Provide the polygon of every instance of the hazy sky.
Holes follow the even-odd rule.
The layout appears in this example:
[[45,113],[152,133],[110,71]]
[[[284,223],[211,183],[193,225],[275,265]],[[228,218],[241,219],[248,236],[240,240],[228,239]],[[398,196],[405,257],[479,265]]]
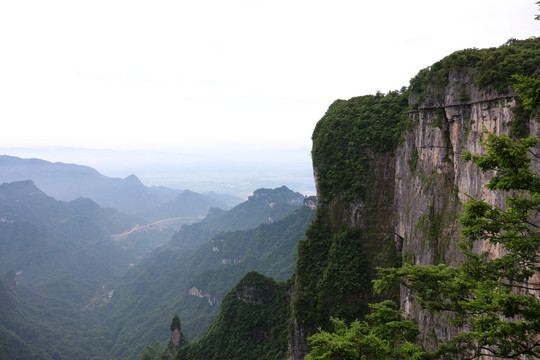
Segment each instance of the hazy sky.
[[124,150],[141,149],[176,151],[193,147],[212,147],[223,152],[232,144],[244,154],[259,147],[310,148],[313,127],[334,100],[402,88],[420,70],[456,50],[466,48],[499,46],[511,38],[523,39],[539,34],[540,22],[533,19],[539,11],[533,0],[402,0],[372,1],[262,0],[136,1],[22,0],[0,2],[0,147],[70,146]]

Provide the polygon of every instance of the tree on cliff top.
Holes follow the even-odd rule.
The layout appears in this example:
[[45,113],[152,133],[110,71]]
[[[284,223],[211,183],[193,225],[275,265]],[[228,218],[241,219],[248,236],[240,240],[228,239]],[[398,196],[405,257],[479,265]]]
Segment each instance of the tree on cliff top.
[[181,330],[181,322],[179,316],[176,314],[175,314],[171,322],[170,327],[171,332],[177,329],[180,330]]

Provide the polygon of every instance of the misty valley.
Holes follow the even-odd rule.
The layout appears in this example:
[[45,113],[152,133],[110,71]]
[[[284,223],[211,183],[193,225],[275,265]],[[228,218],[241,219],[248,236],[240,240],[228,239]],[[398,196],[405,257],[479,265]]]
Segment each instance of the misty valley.
[[314,214],[315,198],[308,198],[285,187],[255,190],[248,200],[229,195],[203,194],[160,187],[146,187],[133,175],[123,179],[109,178],[88,167],[4,156],[0,157],[0,275],[0,359],[132,359],[140,357],[145,345],[165,346],[171,335],[168,325],[175,314],[181,318],[183,335],[191,341],[201,338],[217,315],[225,296],[247,272],[256,271],[279,281],[285,281],[293,275],[296,248]]

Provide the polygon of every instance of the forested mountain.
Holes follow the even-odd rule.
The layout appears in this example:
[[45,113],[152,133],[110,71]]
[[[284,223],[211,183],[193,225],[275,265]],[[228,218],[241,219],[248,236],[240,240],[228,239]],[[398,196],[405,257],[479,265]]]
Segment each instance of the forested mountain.
[[[294,269],[294,257],[298,241],[304,237],[307,228],[313,217],[314,210],[307,206],[298,205],[299,195],[285,188],[280,188],[275,190],[263,189],[254,192],[258,195],[230,210],[234,214],[242,214],[248,223],[253,223],[245,207],[256,209],[262,204],[270,210],[289,204],[289,214],[284,217],[269,224],[261,224],[254,229],[230,232],[221,232],[208,239],[195,240],[202,245],[186,250],[179,250],[166,248],[147,259],[127,273],[115,291],[115,295],[111,301],[115,312],[111,314],[112,326],[117,334],[112,352],[117,357],[134,357],[143,347],[156,339],[165,340],[168,335],[167,327],[163,325],[176,313],[182,318],[182,329],[189,339],[196,339],[203,335],[219,310],[223,297],[246,272],[254,270],[281,280],[285,280],[292,276]],[[217,217],[218,223],[205,222],[213,229],[224,223],[222,217]],[[253,212],[253,216],[260,216],[262,209]],[[243,226],[239,219],[236,226]],[[268,217],[263,217],[261,221],[266,222]],[[247,206],[248,202],[257,202]]]
[[[505,194],[486,185],[494,172],[484,174],[462,155],[466,152],[480,154],[488,132],[518,138],[539,134],[536,115],[526,106],[512,86],[519,80],[512,75],[532,76],[537,83],[540,67],[540,37],[521,41],[512,39],[498,48],[467,49],[453,53],[420,72],[411,80],[409,88],[385,94],[368,95],[334,102],[314,129],[312,155],[319,205],[315,219],[306,237],[299,245],[292,310],[294,315],[290,359],[302,359],[310,351],[309,336],[321,329],[333,331],[330,317],[338,317],[349,323],[370,313],[369,304],[390,298],[401,306],[406,316],[417,323],[419,332],[417,344],[430,351],[465,330],[449,319],[460,311],[446,313],[440,310],[461,309],[470,300],[472,304],[462,316],[464,326],[473,317],[483,323],[462,338],[473,350],[476,338],[480,349],[490,336],[501,339],[502,331],[490,328],[493,320],[504,316],[483,315],[484,309],[473,299],[486,296],[486,301],[491,302],[486,282],[472,294],[465,290],[463,295],[458,293],[469,286],[455,275],[448,277],[449,286],[460,284],[442,296],[436,291],[442,287],[444,274],[433,269],[457,266],[464,258],[461,249],[484,271],[490,266],[479,260],[500,257],[502,252],[497,244],[478,241],[465,247],[457,244],[462,239],[460,215],[466,202],[472,199],[485,199],[484,206],[505,204]],[[417,273],[418,287],[426,290],[422,299],[406,285],[410,279],[400,279],[402,286],[395,284],[382,293],[374,291],[372,280],[378,277],[377,268],[400,267],[435,265]],[[497,233],[497,225],[486,229],[476,223],[475,233]],[[436,358],[481,358],[448,354]],[[500,165],[491,161],[486,168],[497,171]],[[427,302],[440,311],[421,310]],[[517,152],[510,151],[500,155],[515,159]],[[481,217],[484,222],[499,210],[494,210]],[[392,350],[403,344],[403,339],[390,345]],[[500,328],[512,328],[516,323],[503,323]],[[532,171],[538,174],[539,165],[536,161]],[[428,278],[437,285],[428,288]],[[401,354],[396,353],[388,358],[399,359]],[[489,281],[502,276],[498,274],[490,276]],[[455,295],[460,302],[446,299]],[[358,358],[366,355],[359,349]],[[497,291],[507,292],[505,285]],[[432,358],[425,354],[419,358]]]
[[134,260],[132,256],[111,239],[109,231],[122,231],[132,226],[136,220],[111,209],[102,209],[89,199],[79,199],[69,202],[58,201],[46,195],[30,181],[0,184],[0,274],[0,339],[0,359],[62,359],[85,358],[90,352],[96,359],[106,355],[111,336],[102,325],[101,307],[112,297],[113,286]]
[[[475,336],[497,344],[497,351],[521,342],[529,346],[512,358],[523,357],[538,345],[538,289],[520,285],[538,273],[538,177],[540,163],[528,157],[530,147],[540,145],[540,139],[526,139],[527,134],[539,135],[537,91],[530,94],[536,102],[523,102],[512,86],[521,75],[540,87],[540,39],[534,38],[522,41],[512,40],[498,48],[461,50],[420,71],[405,89],[333,102],[314,130],[312,156],[317,187],[317,206],[306,207],[315,201],[285,188],[258,190],[245,202],[229,210],[213,208],[201,222],[183,227],[166,243],[125,273],[132,256],[109,236],[111,231],[127,227],[135,220],[111,210],[103,210],[86,198],[63,203],[46,195],[29,181],[0,185],[0,333],[0,359],[54,359],[133,359],[142,354],[145,359],[303,359],[312,349],[308,338],[319,331],[335,331],[331,317],[339,317],[348,324],[369,314],[373,302],[391,299],[402,308],[415,338],[414,345],[400,335],[401,317],[378,325],[384,334],[397,332],[397,346],[405,352],[414,348],[435,349],[443,343],[455,346],[437,358],[448,358],[461,344],[450,342],[462,329],[440,310],[458,312],[460,324],[472,325],[467,311],[472,309],[476,328],[463,351],[477,358],[485,355]],[[513,149],[494,155],[504,157],[512,170],[494,177],[471,165],[467,158],[477,159],[487,131]],[[423,279],[435,280],[435,288],[416,294],[408,281],[386,285],[382,294],[372,287],[379,267],[394,267],[389,276],[427,265],[415,280],[421,292],[428,285]],[[463,223],[459,220],[466,201],[473,197],[481,210],[469,230],[476,237],[458,248]],[[515,197],[507,203],[514,212],[501,211],[508,194],[486,185],[491,179],[507,181],[508,177],[519,180],[509,186],[521,195],[528,189],[530,197]],[[166,348],[176,313],[191,344],[176,349]],[[527,256],[529,269],[505,254],[500,247],[511,243]],[[465,255],[483,280],[475,284],[476,273],[470,269],[466,277],[457,270]],[[500,224],[485,231],[488,216],[519,226],[506,229]],[[384,342],[381,347],[389,358],[402,359],[403,355]],[[336,353],[343,347],[354,347],[360,337],[338,343]],[[518,330],[529,325],[517,340],[503,331]],[[513,168],[516,158],[533,169]],[[367,327],[367,339],[379,339]],[[174,207],[174,202],[162,206],[165,212]],[[136,178],[127,179],[133,186],[140,187]],[[509,234],[505,243],[494,236]],[[445,284],[444,298],[436,287]],[[421,308],[428,302],[436,312]],[[344,325],[336,331],[344,334],[349,327]],[[493,162],[482,164],[492,171]],[[519,291],[508,291],[509,286],[517,286]],[[512,138],[525,138],[519,145]],[[428,358],[425,351],[415,358]]]
[[104,317],[101,311],[102,307],[109,301],[111,288],[89,280],[66,276],[58,278],[51,282],[40,285],[17,284],[14,271],[0,276],[0,359],[7,360],[19,359],[24,360],[63,360],[92,358],[93,359],[109,359],[108,350],[112,344],[113,334],[103,324]]
[[111,209],[103,210],[89,199],[78,199],[68,203],[55,200],[41,191],[30,181],[0,184],[0,271],[5,272],[12,270],[17,272],[19,281],[33,283],[42,283],[50,281],[56,277],[69,275],[81,279],[90,279],[95,282],[102,281],[110,281],[116,276],[122,275],[134,259],[111,238],[109,231],[122,231],[128,229],[135,224],[136,220]]
[[195,359],[217,360],[224,359],[285,359],[287,352],[287,346],[288,326],[290,318],[290,298],[292,282],[279,282],[255,272],[249,272],[231,289],[225,297],[219,314],[204,337],[195,343],[180,348],[176,358],[180,360]]
[[173,236],[168,246],[179,249],[191,248],[211,240],[214,235],[220,232],[227,231],[244,230],[252,228],[263,223],[271,223],[282,218],[298,207],[301,206],[304,200],[304,196],[291,190],[283,186],[275,189],[258,189],[247,200],[228,211],[224,211],[220,209],[212,209],[208,214],[206,218],[197,223],[184,227]]
[[[68,202],[58,201],[38,189],[31,180],[0,185],[0,347],[0,359],[64,359],[81,358],[104,359],[135,358],[145,345],[156,339],[165,342],[168,332],[161,322],[169,320],[174,313],[182,313],[185,332],[194,338],[201,336],[217,314],[226,292],[248,271],[255,270],[284,279],[292,275],[296,248],[314,214],[314,210],[301,205],[305,197],[286,188],[257,190],[249,200],[228,211],[215,208],[200,227],[203,238],[192,231],[189,238],[194,241],[185,248],[179,243],[159,248],[141,264],[134,259],[133,245],[112,234],[125,232],[141,221],[110,208],[104,209],[89,199],[81,198]],[[201,196],[190,192],[184,192],[194,207]],[[141,230],[138,236],[153,236]],[[238,231],[242,228],[254,228],[250,230]],[[228,229],[237,231],[223,232]]]
[[226,210],[230,208],[225,202],[216,199],[209,196],[200,194],[189,190],[185,190],[177,195],[175,199],[161,204],[146,214],[146,218],[152,220],[156,220],[181,217],[205,217],[211,208],[218,208]]

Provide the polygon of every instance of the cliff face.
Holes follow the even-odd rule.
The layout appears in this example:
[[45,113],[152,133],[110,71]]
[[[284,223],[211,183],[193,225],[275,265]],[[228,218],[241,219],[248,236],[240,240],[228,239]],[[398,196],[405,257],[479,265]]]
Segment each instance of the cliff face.
[[[500,134],[516,131],[538,134],[538,125],[517,115],[520,106],[511,90],[511,74],[520,73],[529,75],[540,68],[540,64],[519,59],[526,47],[534,54],[540,53],[540,40],[530,39],[522,42],[512,41],[497,49],[478,50],[474,49],[457,52],[421,72],[412,80],[408,92],[392,93],[335,102],[317,125],[313,137],[313,162],[319,202],[316,217],[304,241],[299,244],[289,359],[302,359],[309,350],[307,338],[320,327],[326,328],[328,316],[337,316],[350,321],[365,314],[366,304],[379,300],[372,290],[370,280],[376,276],[375,267],[390,267],[405,263],[429,265],[443,262],[453,265],[459,264],[462,258],[457,246],[460,236],[459,217],[467,197],[482,198],[493,204],[503,204],[502,196],[484,189],[490,174],[483,174],[472,163],[463,161],[462,152],[482,153],[481,141],[485,136],[484,131]],[[399,301],[404,312],[418,321],[423,341],[428,347],[438,339],[447,339],[458,331],[448,325],[444,315],[433,317],[417,308],[412,294],[403,288],[385,296]],[[499,249],[478,243],[478,250],[488,250],[496,257]],[[379,123],[393,115],[398,121],[388,121],[380,128],[367,124]],[[341,247],[336,255],[349,258],[341,263],[333,254],[333,249]],[[361,273],[365,278],[351,276],[351,273]],[[395,112],[389,113],[387,109],[395,106]]]
[[[489,192],[485,188],[489,174],[483,174],[472,163],[463,161],[462,155],[465,150],[476,154],[482,152],[480,140],[484,138],[484,130],[497,134],[507,133],[514,116],[511,109],[515,104],[514,98],[501,98],[493,99],[486,97],[464,105],[447,106],[436,109],[424,109],[410,114],[417,124],[405,137],[403,144],[396,149],[395,163],[396,175],[394,203],[395,225],[395,233],[403,239],[403,262],[426,265],[442,262],[453,265],[458,265],[462,258],[457,246],[460,236],[459,215],[462,210],[462,204],[470,196],[474,198],[483,198],[494,204],[502,204],[504,200],[500,193]],[[406,314],[415,317],[419,324],[424,343],[428,345],[437,339],[447,339],[457,331],[445,325],[444,316],[433,318],[424,312],[420,312],[416,309],[413,295],[404,287],[400,293],[400,304]],[[451,101],[451,95],[457,85],[452,81],[448,87],[447,99]],[[496,257],[498,249],[489,249]]]
[[[380,94],[351,99],[347,102],[338,101],[332,105],[314,132],[313,157],[318,199],[316,217],[307,233],[307,238],[299,243],[293,306],[292,332],[289,347],[290,359],[301,359],[310,349],[306,339],[321,326],[326,327],[331,316],[352,320],[364,316],[369,311],[368,304],[383,299],[372,290],[371,282],[376,276],[376,267],[398,265],[403,241],[394,231],[394,217],[396,161],[392,142],[397,141],[397,137],[386,141],[385,135],[393,134],[408,109],[406,94],[396,92],[385,95]],[[365,115],[369,120],[357,122],[357,115]],[[391,296],[397,301],[399,297],[397,289]],[[380,121],[390,121],[379,126],[371,126]]]

